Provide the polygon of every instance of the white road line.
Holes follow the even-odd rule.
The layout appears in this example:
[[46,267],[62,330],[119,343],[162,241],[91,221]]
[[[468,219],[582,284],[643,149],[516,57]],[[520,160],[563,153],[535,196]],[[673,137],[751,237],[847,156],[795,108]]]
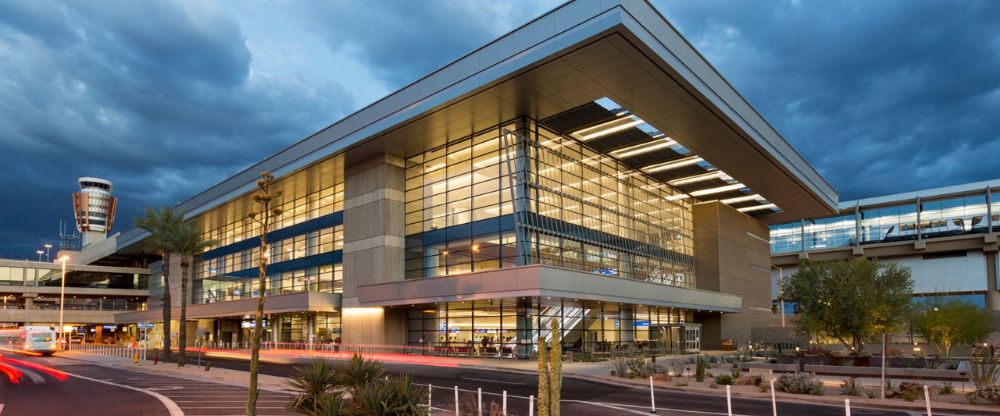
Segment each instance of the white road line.
[[111,382],[92,378],[67,372],[65,374],[82,379],[104,384],[115,386],[141,392],[157,398],[167,409],[171,416],[184,416],[184,412],[172,400],[161,394],[156,392],[138,388],[126,385],[118,384]]
[[[641,412],[625,408],[627,407],[631,407],[643,409],[649,409],[649,406],[643,406],[631,404],[617,403],[608,403],[579,400],[568,400],[564,399],[560,402],[570,402],[579,403],[617,409],[619,410],[648,415],[648,411]],[[663,408],[657,405],[657,411],[666,411],[686,413],[705,415],[719,415],[726,416],[727,412],[716,412],[692,410],[681,409]],[[733,416],[753,416],[751,415],[745,415],[733,413]]]
[[4,408],[4,404],[0,404],[0,414],[2,414]]
[[512,385],[525,385],[525,383],[519,382],[514,382],[494,380],[476,378],[468,377],[462,377],[461,380],[468,380],[486,382],[492,383],[496,383]]

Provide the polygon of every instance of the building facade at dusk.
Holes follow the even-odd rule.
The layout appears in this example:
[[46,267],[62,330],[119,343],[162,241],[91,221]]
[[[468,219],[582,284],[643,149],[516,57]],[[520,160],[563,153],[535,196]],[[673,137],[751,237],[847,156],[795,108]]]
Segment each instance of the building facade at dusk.
[[[218,244],[196,257],[185,330],[201,340],[235,343],[246,342],[256,303],[259,230],[249,219],[255,180],[263,170],[276,174],[283,213],[268,239],[270,243],[266,311],[267,338],[274,341],[429,347],[488,355],[526,357],[550,334],[550,322],[558,320],[567,350],[602,351],[621,346],[677,351],[719,348],[723,340],[750,341],[750,328],[773,325],[768,225],[837,214],[838,196],[832,188],[647,1],[573,1],[565,4],[181,203],[177,208]],[[117,314],[119,323],[159,322],[162,291],[175,291],[174,302],[179,302],[179,264],[171,264],[171,285],[165,289],[156,263],[151,268],[148,310]],[[81,256],[95,262],[141,255],[145,232],[131,230],[115,236],[99,250]]]

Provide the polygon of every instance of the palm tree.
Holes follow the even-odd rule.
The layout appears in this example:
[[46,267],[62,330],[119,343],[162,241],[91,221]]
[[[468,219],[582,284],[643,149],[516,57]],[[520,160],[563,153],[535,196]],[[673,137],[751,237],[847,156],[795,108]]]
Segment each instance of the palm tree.
[[149,232],[150,236],[145,240],[146,250],[160,255],[162,259],[163,293],[162,301],[163,305],[163,354],[165,363],[170,361],[171,353],[170,337],[171,329],[171,303],[169,269],[170,263],[170,256],[174,251],[175,236],[182,223],[182,216],[170,208],[161,208],[157,210],[147,206],[144,216],[134,218],[135,226]]
[[180,368],[186,364],[186,344],[187,340],[186,321],[186,312],[188,292],[188,283],[192,276],[190,266],[194,256],[200,254],[206,249],[216,244],[215,240],[204,240],[198,228],[193,223],[182,223],[173,237],[174,252],[180,256],[181,278],[181,301],[179,339],[179,353],[177,363]]

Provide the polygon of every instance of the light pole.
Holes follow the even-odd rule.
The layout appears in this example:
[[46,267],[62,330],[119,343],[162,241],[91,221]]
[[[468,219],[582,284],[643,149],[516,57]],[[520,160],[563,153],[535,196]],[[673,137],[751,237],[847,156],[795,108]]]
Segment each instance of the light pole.
[[47,243],[45,244],[44,245],[45,251],[45,255],[46,261],[49,261],[50,259],[50,249],[52,248],[52,244]]
[[64,344],[64,348],[68,349],[68,343],[65,336],[64,317],[64,301],[66,277],[66,264],[70,257],[63,255],[58,259],[61,263],[61,281],[60,298],[59,321],[59,331],[62,335],[62,340]]
[[41,262],[42,255],[45,253],[41,250],[36,250],[36,254],[38,255],[38,261]]

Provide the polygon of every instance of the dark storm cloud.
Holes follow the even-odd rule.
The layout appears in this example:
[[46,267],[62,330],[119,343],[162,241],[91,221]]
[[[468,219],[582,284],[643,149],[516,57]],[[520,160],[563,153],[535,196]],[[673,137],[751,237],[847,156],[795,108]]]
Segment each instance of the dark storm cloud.
[[132,216],[146,206],[172,205],[322,127],[353,106],[352,98],[336,87],[317,86],[307,91],[292,79],[281,79],[251,71],[252,58],[237,20],[207,11],[187,10],[167,2],[122,2],[53,3],[45,2],[0,2],[0,150],[0,179],[6,186],[6,202],[0,210],[4,219],[0,233],[0,256],[22,257],[34,252],[42,237],[55,237],[58,220],[71,218],[70,197],[77,176],[91,175],[112,179],[121,202],[116,230],[131,228]]
[[822,1],[780,2],[659,1],[655,4],[708,59],[840,192],[843,200],[1000,178],[1000,164],[994,163],[1000,142],[1000,2],[891,1],[838,3]]

